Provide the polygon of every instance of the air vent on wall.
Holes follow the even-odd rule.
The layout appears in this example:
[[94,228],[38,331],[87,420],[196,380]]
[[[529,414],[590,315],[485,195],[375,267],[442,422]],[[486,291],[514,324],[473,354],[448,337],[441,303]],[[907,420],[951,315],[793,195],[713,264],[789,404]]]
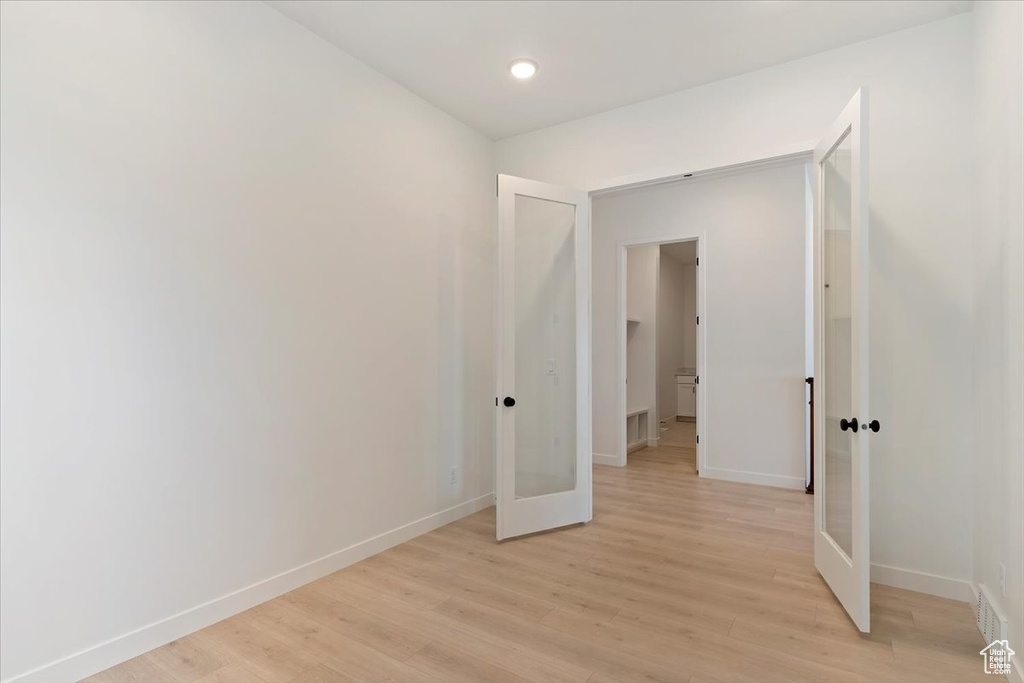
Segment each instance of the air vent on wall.
[[1008,636],[1008,622],[996,609],[991,598],[991,595],[985,585],[979,585],[976,609],[977,624],[987,644],[999,640],[1005,640]]

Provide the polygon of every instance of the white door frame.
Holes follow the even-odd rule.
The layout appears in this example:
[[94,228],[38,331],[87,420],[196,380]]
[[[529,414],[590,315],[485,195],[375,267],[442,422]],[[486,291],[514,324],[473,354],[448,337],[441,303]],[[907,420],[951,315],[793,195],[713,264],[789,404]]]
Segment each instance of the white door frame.
[[[697,449],[697,465],[699,473],[705,471],[706,439],[705,434],[707,394],[706,367],[706,318],[704,313],[706,296],[705,255],[705,233],[687,228],[680,228],[668,234],[650,238],[639,238],[616,242],[617,267],[616,310],[617,337],[616,350],[617,402],[619,406],[617,461],[615,465],[623,467],[627,464],[627,450],[626,418],[627,410],[626,371],[626,350],[627,340],[626,329],[627,249],[631,247],[690,241],[695,241],[697,245],[697,258],[700,264],[697,268],[698,298],[696,314],[701,324],[697,325],[697,373],[700,382],[697,394],[697,433],[702,437]],[[661,420],[656,400],[648,416],[648,430],[656,428]],[[655,374],[657,378],[657,354],[655,354]]]
[[[702,318],[698,330],[698,375],[701,379],[701,389],[698,389],[697,428],[701,441],[697,450],[697,468],[701,477],[706,475],[709,436],[706,426],[708,381],[706,367],[706,339],[707,319],[705,309],[707,286],[706,282],[707,262],[704,253],[706,246],[706,232],[682,228],[667,235],[616,242],[617,267],[616,306],[617,337],[616,352],[617,398],[620,416],[617,428],[618,440],[617,462],[602,462],[622,467],[626,466],[626,373],[625,350],[626,346],[625,253],[626,247],[669,242],[696,240],[698,244],[698,256],[703,263],[698,267],[698,314]],[[812,160],[817,141],[794,145],[776,155],[744,159],[724,166],[683,170],[660,176],[633,176],[600,183],[589,191],[592,205],[593,197],[646,187],[723,174],[748,171],[763,166],[773,165],[799,159]],[[649,415],[648,424],[659,422],[657,416],[652,420]]]

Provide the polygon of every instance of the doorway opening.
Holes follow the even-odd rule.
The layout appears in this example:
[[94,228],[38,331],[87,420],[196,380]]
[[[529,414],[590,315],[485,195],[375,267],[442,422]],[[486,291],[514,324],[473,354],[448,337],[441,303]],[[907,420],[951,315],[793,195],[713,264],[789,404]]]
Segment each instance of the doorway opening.
[[625,457],[640,449],[659,446],[685,449],[677,452],[697,471],[696,451],[698,436],[699,375],[698,371],[699,341],[698,263],[699,237],[671,241],[626,245],[624,258],[625,350]]
[[[700,477],[803,490],[807,484],[808,420],[805,391],[813,344],[810,288],[813,284],[810,250],[812,196],[808,179],[808,153],[600,195],[592,197],[594,257],[594,463],[626,467],[630,455],[646,445],[684,447]],[[601,387],[614,389],[613,402],[602,404]],[[615,266],[607,267],[600,258],[611,251]]]

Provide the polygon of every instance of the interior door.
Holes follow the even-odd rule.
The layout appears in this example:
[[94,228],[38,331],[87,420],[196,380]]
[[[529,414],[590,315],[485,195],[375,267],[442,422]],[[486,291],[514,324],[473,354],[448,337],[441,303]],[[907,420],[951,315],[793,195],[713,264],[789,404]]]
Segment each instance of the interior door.
[[815,566],[860,630],[867,633],[870,628],[869,483],[869,436],[879,425],[868,418],[868,202],[867,103],[865,90],[857,92],[816,148],[814,155],[817,198],[815,216],[815,402],[817,406],[815,432]]
[[592,514],[592,480],[590,365],[590,282],[589,197],[585,192],[505,175],[498,175],[498,252],[497,417],[497,540],[504,539],[591,520]]

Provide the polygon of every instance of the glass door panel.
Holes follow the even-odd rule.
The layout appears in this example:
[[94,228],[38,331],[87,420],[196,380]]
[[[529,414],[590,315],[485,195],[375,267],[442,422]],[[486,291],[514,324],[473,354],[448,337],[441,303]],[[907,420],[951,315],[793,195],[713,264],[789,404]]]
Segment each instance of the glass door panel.
[[574,490],[576,482],[576,438],[575,219],[575,206],[528,196],[515,195],[515,383],[516,391],[515,440],[515,497],[522,498]]
[[825,414],[825,447],[823,472],[825,484],[822,526],[848,557],[852,557],[852,432],[841,428],[841,422],[855,414],[852,404],[851,346],[852,340],[851,317],[852,284],[851,279],[851,155],[850,136],[847,130],[839,143],[821,162],[822,184],[822,221],[824,248],[823,334]]

